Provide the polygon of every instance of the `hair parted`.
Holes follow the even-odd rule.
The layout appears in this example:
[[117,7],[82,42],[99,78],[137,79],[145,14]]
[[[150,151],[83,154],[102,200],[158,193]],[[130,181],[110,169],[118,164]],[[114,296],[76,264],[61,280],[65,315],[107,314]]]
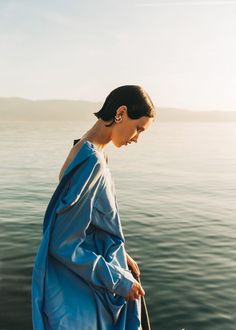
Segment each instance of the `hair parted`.
[[113,121],[109,124],[104,126],[109,127],[114,123],[117,109],[124,104],[127,108],[127,114],[129,118],[133,119],[137,119],[143,116],[146,116],[152,118],[156,117],[155,107],[151,99],[145,90],[141,86],[135,85],[125,85],[119,87],[115,89],[107,96],[103,105],[101,109],[97,112],[93,113],[98,119],[100,118],[105,121]]

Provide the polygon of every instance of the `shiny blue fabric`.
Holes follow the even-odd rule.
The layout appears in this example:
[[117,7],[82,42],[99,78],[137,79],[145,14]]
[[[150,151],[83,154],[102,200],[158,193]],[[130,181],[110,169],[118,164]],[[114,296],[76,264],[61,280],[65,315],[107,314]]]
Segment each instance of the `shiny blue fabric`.
[[90,141],[86,140],[83,143],[72,162],[67,167],[47,207],[44,218],[42,238],[34,262],[32,277],[32,318],[34,330],[52,329],[59,330],[136,330],[141,328],[141,299],[126,302],[125,298],[132,286],[134,279],[126,261],[124,239],[119,215],[114,183],[109,169],[102,154]]

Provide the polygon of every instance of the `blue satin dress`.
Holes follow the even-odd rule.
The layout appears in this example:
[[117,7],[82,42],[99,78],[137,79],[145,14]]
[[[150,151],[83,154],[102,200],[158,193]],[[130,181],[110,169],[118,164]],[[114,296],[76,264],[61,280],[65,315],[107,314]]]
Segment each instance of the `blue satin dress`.
[[141,329],[141,299],[126,301],[125,298],[132,286],[134,278],[127,264],[125,254],[125,239],[123,234],[119,215],[114,183],[109,169],[103,155],[90,141],[85,140],[74,158],[65,170],[62,178],[53,194],[45,212],[42,238],[34,261],[31,296],[32,302],[32,321],[34,330],[52,329],[57,330],[136,330]]

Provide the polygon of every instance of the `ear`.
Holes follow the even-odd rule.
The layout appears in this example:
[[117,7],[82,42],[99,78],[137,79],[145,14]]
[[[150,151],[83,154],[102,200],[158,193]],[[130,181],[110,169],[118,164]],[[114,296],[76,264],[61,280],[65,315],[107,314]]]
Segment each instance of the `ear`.
[[116,112],[117,116],[123,115],[124,112],[128,113],[127,112],[127,107],[125,105],[121,105],[117,110]]

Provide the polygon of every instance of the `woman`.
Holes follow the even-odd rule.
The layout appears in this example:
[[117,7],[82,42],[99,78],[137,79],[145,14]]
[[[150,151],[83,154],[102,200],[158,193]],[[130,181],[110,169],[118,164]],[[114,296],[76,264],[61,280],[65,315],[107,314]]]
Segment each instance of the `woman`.
[[138,141],[139,134],[143,131],[148,129],[155,117],[155,111],[153,103],[147,93],[140,86],[132,85],[125,85],[117,88],[110,93],[100,111],[94,113],[98,119],[95,124],[72,148],[61,170],[59,177],[60,181],[47,207],[44,218],[43,235],[35,260],[32,276],[32,312],[33,328],[39,330],[44,329],[67,330],[132,330],[141,329],[141,298],[145,293],[140,283],[133,274],[139,276],[140,272],[137,264],[125,251],[125,239],[123,234],[119,215],[114,183],[107,165],[107,156],[103,149],[111,141],[117,148]]

